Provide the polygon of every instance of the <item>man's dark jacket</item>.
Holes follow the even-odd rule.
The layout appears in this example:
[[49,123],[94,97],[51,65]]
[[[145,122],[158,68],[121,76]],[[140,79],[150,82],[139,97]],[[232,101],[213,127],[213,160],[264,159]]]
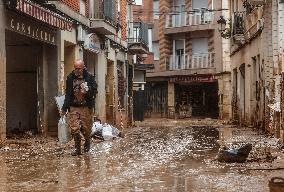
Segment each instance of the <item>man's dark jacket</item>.
[[[97,93],[97,84],[95,80],[95,77],[91,74],[85,69],[84,68],[83,74],[83,78],[85,82],[87,82],[88,87],[89,89],[85,97],[86,101],[86,106],[91,109],[95,107],[95,97]],[[63,107],[62,108],[63,111],[66,112],[68,111],[66,110],[70,110],[70,106],[72,106],[76,107],[77,106],[73,103],[74,99],[73,86],[73,81],[76,77],[74,72],[71,72],[68,76],[66,82],[66,93]]]

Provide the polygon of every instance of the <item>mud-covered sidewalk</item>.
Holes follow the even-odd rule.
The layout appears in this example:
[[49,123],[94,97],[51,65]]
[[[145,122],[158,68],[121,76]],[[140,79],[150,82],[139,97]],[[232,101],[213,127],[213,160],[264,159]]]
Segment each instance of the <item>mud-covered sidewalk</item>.
[[[0,191],[84,191],[211,191],[215,192],[230,191],[269,191],[268,182],[274,176],[284,176],[284,169],[283,146],[279,140],[260,133],[249,128],[243,128],[225,124],[220,121],[208,119],[204,120],[179,120],[151,119],[141,123],[136,123],[136,127],[125,130],[125,138],[106,142],[94,140],[92,144],[91,152],[75,158],[69,154],[73,147],[73,142],[63,145],[59,145],[56,138],[46,138],[26,135],[20,138],[12,138],[0,146]],[[238,144],[244,142],[249,142],[253,144],[253,149],[246,163],[236,163],[232,164],[220,163],[215,160],[220,145]]]

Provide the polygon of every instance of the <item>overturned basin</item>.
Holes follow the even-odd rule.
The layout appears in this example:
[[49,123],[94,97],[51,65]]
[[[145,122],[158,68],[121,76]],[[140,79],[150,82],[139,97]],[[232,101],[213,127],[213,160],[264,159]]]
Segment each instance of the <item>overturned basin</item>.
[[278,177],[273,177],[269,182],[269,186],[270,192],[283,192],[284,190],[284,178]]

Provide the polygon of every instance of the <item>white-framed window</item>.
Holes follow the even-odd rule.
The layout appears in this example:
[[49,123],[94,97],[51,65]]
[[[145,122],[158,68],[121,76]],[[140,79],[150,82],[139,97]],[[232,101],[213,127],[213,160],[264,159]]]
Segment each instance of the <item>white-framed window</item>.
[[181,56],[184,55],[185,40],[184,39],[180,39],[178,40],[174,40],[174,51],[175,55]]
[[208,8],[208,0],[193,0],[192,3],[192,9],[195,9]]
[[135,70],[134,73],[134,82],[145,82],[145,73],[146,72],[142,71]]
[[208,38],[196,38],[192,39],[192,52],[193,54],[208,53]]
[[149,52],[152,52],[153,51],[152,38],[152,29],[148,29],[148,42]]
[[154,60],[159,60],[160,59],[159,48],[159,42],[153,42],[152,45],[153,46]]
[[136,27],[134,27],[133,30],[133,38],[134,42],[139,42],[139,40],[140,28]]
[[138,5],[142,5],[143,1],[144,0],[135,0],[135,4]]
[[153,3],[153,15],[154,19],[159,19],[159,0],[154,0]]
[[80,13],[81,14],[85,16],[86,16],[86,0],[80,0],[80,11],[79,9]]

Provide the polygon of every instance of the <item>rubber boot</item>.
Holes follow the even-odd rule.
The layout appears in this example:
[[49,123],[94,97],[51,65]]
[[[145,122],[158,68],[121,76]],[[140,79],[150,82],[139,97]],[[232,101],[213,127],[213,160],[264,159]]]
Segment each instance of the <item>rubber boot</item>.
[[84,147],[84,152],[87,153],[89,152],[90,148],[90,138],[86,138],[85,140]]
[[72,156],[76,156],[81,155],[81,138],[80,134],[75,134],[77,135],[74,135],[75,146],[75,150],[71,153]]

